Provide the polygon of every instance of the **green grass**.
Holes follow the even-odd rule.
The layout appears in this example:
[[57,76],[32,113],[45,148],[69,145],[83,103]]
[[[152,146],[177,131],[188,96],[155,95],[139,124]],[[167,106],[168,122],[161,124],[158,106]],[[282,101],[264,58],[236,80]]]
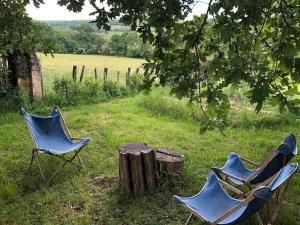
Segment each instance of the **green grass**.
[[[193,120],[178,117],[174,118],[170,113],[158,114],[150,108],[151,102],[143,103],[145,96],[137,96],[132,98],[128,98],[94,105],[81,106],[77,108],[61,108],[73,136],[78,137],[90,136],[92,140],[82,152],[82,157],[85,161],[86,169],[80,171],[75,167],[70,165],[64,169],[62,173],[54,179],[51,185],[44,185],[39,175],[37,164],[34,165],[30,173],[26,172],[31,156],[31,144],[24,121],[19,114],[5,114],[0,116],[0,220],[0,224],[112,224],[176,225],[182,224],[189,213],[181,207],[175,206],[172,200],[172,194],[188,196],[195,194],[201,189],[212,166],[223,166],[230,151],[234,151],[257,162],[262,161],[269,151],[277,146],[288,132],[292,131],[297,135],[300,131],[300,122],[286,123],[277,124],[279,119],[275,116],[265,118],[268,122],[259,127],[251,123],[254,119],[259,120],[263,119],[252,112],[248,121],[242,116],[236,118],[236,123],[246,121],[244,126],[232,126],[227,129],[224,137],[219,131],[209,131],[203,135],[199,135],[199,125]],[[145,142],[154,147],[163,147],[175,150],[185,155],[186,160],[184,173],[185,183],[183,187],[176,186],[167,188],[157,193],[127,200],[118,187],[118,148],[122,145],[131,142]],[[277,219],[277,225],[289,225],[300,224],[300,179],[298,173],[294,178]],[[59,162],[52,157],[42,156],[48,175]],[[254,224],[254,220],[249,220],[244,225]],[[91,180],[98,176],[102,177],[97,181]],[[190,224],[200,224],[196,219]],[[47,113],[44,108],[40,113]]]
[[38,56],[41,61],[43,76],[44,85],[46,90],[50,89],[55,76],[67,75],[71,77],[73,65],[77,65],[78,75],[78,79],[83,65],[85,65],[85,70],[84,77],[94,77],[94,70],[96,67],[98,72],[98,76],[101,80],[103,77],[103,72],[105,67],[109,68],[108,69],[108,78],[113,80],[117,79],[116,78],[117,71],[120,71],[120,82],[125,83],[125,75],[129,66],[133,72],[145,62],[145,60],[131,58],[111,56],[87,55],[63,54],[55,54],[53,58],[51,55],[46,56],[40,53]]

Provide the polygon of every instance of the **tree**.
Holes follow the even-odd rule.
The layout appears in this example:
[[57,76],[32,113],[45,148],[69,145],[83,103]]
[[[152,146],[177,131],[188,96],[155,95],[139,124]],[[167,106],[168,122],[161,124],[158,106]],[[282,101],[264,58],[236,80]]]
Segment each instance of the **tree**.
[[[1,76],[6,76],[9,72],[10,74],[9,78],[11,86],[16,87],[17,85],[17,81],[16,70],[17,62],[20,58],[20,61],[24,62],[29,59],[30,54],[34,53],[37,46],[45,53],[52,53],[54,48],[54,43],[48,39],[44,39],[44,31],[39,23],[34,23],[30,17],[26,13],[25,7],[28,1],[14,0],[2,0],[0,6],[0,58],[5,60],[0,67]],[[43,1],[35,0],[34,2],[38,7],[38,3]],[[8,61],[8,69],[2,69],[6,67],[6,61]]]
[[[97,4],[97,0],[89,0],[95,9],[92,14],[97,16],[96,23],[99,28],[109,29],[109,20],[119,17],[121,22],[131,26],[131,30],[138,31],[145,41],[148,40],[154,47],[154,54],[146,65],[146,75],[148,87],[158,78],[161,85],[172,85],[172,92],[179,97],[187,97],[192,101],[200,102],[203,115],[206,119],[202,131],[215,126],[222,130],[225,124],[228,111],[230,106],[228,98],[223,89],[231,85],[247,85],[249,89],[249,102],[256,104],[256,112],[260,111],[264,103],[270,101],[279,107],[281,111],[286,109],[297,114],[299,110],[299,100],[294,96],[299,95],[298,86],[300,79],[300,64],[299,60],[300,38],[300,9],[299,0],[209,0],[208,9],[206,15],[196,16],[191,20],[185,20],[198,0],[177,0],[155,1],[143,0],[138,2],[129,0],[123,1],[117,0],[105,1],[107,7]],[[75,12],[81,11],[85,1],[61,0],[57,2]],[[212,19],[212,23],[208,23],[209,15]]]
[[47,34],[53,36],[54,34],[54,37],[58,46],[58,51],[56,52],[63,53],[74,53],[76,52],[78,48],[78,44],[75,40],[74,35],[75,37],[75,33],[72,30],[68,29],[56,29],[52,31],[54,32]]

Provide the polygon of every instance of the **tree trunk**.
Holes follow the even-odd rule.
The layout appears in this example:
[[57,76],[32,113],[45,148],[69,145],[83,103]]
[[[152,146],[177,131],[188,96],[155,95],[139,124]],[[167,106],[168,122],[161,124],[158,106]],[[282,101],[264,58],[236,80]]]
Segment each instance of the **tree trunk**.
[[130,143],[132,144],[127,144],[121,147],[119,153],[120,165],[119,169],[120,177],[120,185],[127,195],[139,195],[145,192],[153,192],[157,189],[158,181],[157,171],[156,167],[155,154],[153,150],[145,143]]

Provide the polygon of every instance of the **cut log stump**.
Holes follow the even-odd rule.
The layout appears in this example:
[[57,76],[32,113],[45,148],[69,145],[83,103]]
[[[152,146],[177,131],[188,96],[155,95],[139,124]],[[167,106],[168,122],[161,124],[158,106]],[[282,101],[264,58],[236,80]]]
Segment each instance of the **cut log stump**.
[[156,149],[156,157],[157,165],[159,176],[163,175],[161,174],[167,174],[165,175],[172,174],[176,174],[180,176],[184,175],[183,174],[184,156],[176,152],[164,149]]
[[156,190],[158,186],[158,177],[156,164],[155,157],[155,153],[147,144],[143,143],[131,143],[123,146],[119,149],[119,167],[120,181],[120,185],[127,195],[139,195],[145,192],[152,192]]

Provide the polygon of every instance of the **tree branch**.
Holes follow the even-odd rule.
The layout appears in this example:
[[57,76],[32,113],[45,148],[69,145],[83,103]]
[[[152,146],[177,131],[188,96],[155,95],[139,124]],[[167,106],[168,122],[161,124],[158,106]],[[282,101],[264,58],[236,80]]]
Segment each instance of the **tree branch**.
[[198,40],[203,30],[203,29],[207,22],[208,14],[210,10],[210,6],[211,6],[213,0],[210,0],[208,4],[208,6],[204,19],[202,24],[198,32],[196,40],[198,43]]

